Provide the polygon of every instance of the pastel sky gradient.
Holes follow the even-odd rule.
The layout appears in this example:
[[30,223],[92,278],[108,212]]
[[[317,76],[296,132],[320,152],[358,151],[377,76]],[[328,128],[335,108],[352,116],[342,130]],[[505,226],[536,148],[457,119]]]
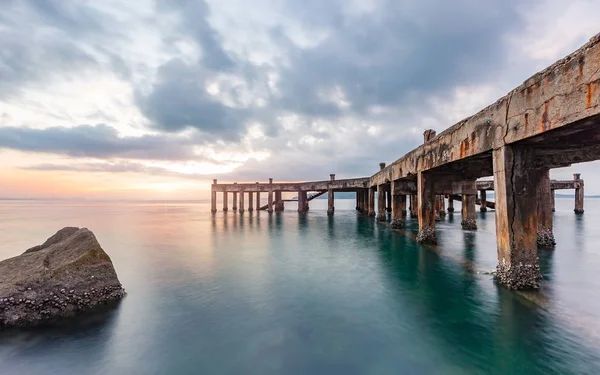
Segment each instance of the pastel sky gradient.
[[[495,101],[530,76],[584,44],[592,36],[599,32],[600,1],[593,0],[485,0],[343,0],[213,0],[72,0],[2,0],[0,4],[0,198],[187,199],[206,198],[212,178],[222,181],[264,181],[271,177],[281,181],[327,179],[330,172],[342,177],[370,176],[377,170],[379,161],[391,162],[421,143],[423,130],[430,128],[440,131]],[[600,194],[599,163],[588,163],[552,171],[552,178],[571,178],[573,172],[582,172],[587,193]]]

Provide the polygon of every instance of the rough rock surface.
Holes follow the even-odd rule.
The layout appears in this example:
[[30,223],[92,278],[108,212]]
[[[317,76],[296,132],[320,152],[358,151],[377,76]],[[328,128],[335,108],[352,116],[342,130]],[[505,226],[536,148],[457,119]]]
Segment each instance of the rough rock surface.
[[434,245],[437,244],[437,238],[435,230],[431,228],[423,228],[419,230],[419,231],[416,239],[418,243],[426,244],[430,244]]
[[31,326],[47,323],[58,318],[73,316],[81,312],[121,299],[125,294],[109,257],[103,250],[92,232],[85,228],[66,227],[60,230],[43,244],[30,248],[21,255],[0,262],[0,326]]

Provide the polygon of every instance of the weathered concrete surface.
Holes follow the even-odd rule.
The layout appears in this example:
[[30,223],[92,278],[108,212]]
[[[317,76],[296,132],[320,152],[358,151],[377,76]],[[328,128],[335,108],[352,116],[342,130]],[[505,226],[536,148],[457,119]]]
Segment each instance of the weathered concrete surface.
[[537,252],[537,233],[538,229],[537,200],[538,182],[542,179],[543,171],[528,168],[534,156],[534,151],[528,147],[507,145],[494,151],[494,181],[496,190],[496,230],[498,257],[499,262],[497,269],[496,278],[500,284],[512,289],[537,289],[542,276],[539,267]]
[[574,179],[576,183],[575,188],[575,206],[574,211],[576,214],[580,214],[584,213],[584,184],[583,180],[580,179],[580,175],[578,174],[574,174]]
[[476,196],[472,194],[462,194],[462,201],[461,210],[462,218],[461,225],[464,230],[477,230],[476,217],[476,211],[475,206]]
[[372,217],[376,217],[375,206],[375,191],[373,188],[369,188],[368,191],[368,215]]
[[419,186],[417,208],[418,212],[419,232],[417,238],[417,242],[427,244],[437,244],[437,237],[435,231],[435,196],[433,186],[433,178],[428,172],[418,172],[418,188]]
[[328,190],[328,209],[327,211],[328,215],[333,215],[335,208],[334,197],[334,193],[333,189],[329,189],[331,190]]
[[69,317],[120,299],[125,295],[124,291],[109,257],[100,246],[92,232],[85,228],[68,227],[59,231],[43,244],[29,249],[21,255],[0,262],[0,326],[30,326],[48,323],[58,318]]
[[240,192],[242,191],[247,192],[251,191],[256,192],[281,191],[281,192],[318,191],[333,189],[335,191],[355,191],[369,187],[369,177],[362,178],[322,181],[297,182],[289,183],[247,183],[221,184],[213,185],[212,188],[216,191]]
[[381,185],[377,187],[377,206],[378,204],[377,219],[379,221],[386,221],[386,191],[385,186]]
[[539,247],[546,248],[551,248],[555,246],[555,239],[553,233],[552,199],[552,192],[550,188],[550,173],[549,169],[540,171],[540,180],[537,186],[537,206],[538,224],[537,243]]

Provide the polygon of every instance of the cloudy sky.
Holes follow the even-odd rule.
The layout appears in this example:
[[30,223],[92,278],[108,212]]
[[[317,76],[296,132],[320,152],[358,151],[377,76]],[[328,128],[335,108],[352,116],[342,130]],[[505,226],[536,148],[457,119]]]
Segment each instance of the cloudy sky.
[[[423,130],[430,128],[440,131],[495,101],[536,72],[579,47],[599,31],[600,0],[454,0],[252,0],[102,0],[0,0],[0,197],[179,198],[203,198],[213,177],[223,181],[261,181],[271,177],[281,181],[325,179],[333,172],[340,178],[372,175],[380,161],[391,162],[421,143]],[[588,193],[600,193],[599,164],[591,163],[553,171],[553,178],[569,178],[573,171],[583,172]]]

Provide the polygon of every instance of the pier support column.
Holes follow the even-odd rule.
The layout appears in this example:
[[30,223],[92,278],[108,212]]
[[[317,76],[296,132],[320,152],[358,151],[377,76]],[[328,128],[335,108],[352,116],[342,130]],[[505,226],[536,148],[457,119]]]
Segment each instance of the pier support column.
[[268,199],[267,211],[270,213],[272,213],[274,208],[273,205],[273,190],[272,186],[273,180],[272,178],[269,178],[269,182]]
[[574,212],[577,214],[583,214],[584,212],[584,183],[582,179],[581,181],[580,174],[574,174],[575,186],[575,205]]
[[308,202],[307,201],[307,192],[305,191],[298,191],[298,212],[303,213],[307,211]]
[[[232,201],[233,199],[232,209],[235,213],[236,212],[238,208],[238,198],[237,194],[238,194],[235,190],[232,194]],[[237,185],[237,182],[234,182],[234,185]]]
[[249,212],[253,212],[254,209],[253,204],[253,192],[248,192],[249,200],[248,205],[249,203],[248,210]]
[[227,191],[224,191],[223,194],[223,200],[222,205],[223,203],[223,209],[222,207],[223,212],[227,212],[228,210],[228,195]]
[[274,209],[277,213],[278,212],[284,211],[284,203],[282,199],[282,192],[280,191],[275,191],[275,205]]
[[441,221],[440,206],[440,196],[438,195],[436,195],[434,199],[434,217],[435,221]]
[[385,188],[387,189],[385,190],[386,194],[386,211],[391,213],[392,211],[392,194],[391,183],[390,186]]
[[555,247],[555,239],[553,234],[552,199],[552,193],[550,187],[550,173],[549,168],[540,172],[540,179],[538,184],[537,197],[538,232],[537,233],[537,243],[538,247],[547,248]]
[[551,198],[552,212],[555,212],[555,190],[553,189],[551,189]]
[[461,225],[464,230],[477,230],[476,217],[476,194],[466,194],[462,193],[462,207],[461,211],[462,217]]
[[419,229],[417,238],[417,242],[427,244],[437,244],[437,238],[435,230],[435,196],[433,186],[433,179],[430,173],[424,172],[418,172],[417,187],[417,205]]
[[244,205],[244,193],[245,192],[241,191],[239,193],[239,205],[238,210],[240,214],[243,214],[245,210]]
[[448,207],[447,212],[449,213],[453,213],[454,211],[454,195],[449,195],[448,200]]
[[[256,193],[256,208],[257,212],[259,212],[261,207],[260,197],[260,193],[258,190]],[[257,186],[259,183],[260,182],[256,182]]]
[[418,199],[417,195],[410,195],[410,216],[413,217],[417,217],[418,215],[418,211],[417,207],[418,205]]
[[486,212],[487,210],[487,203],[486,190],[482,189],[481,191],[480,189],[480,212]]
[[[392,197],[392,216],[391,227],[397,229],[404,228],[405,224],[404,219],[406,212],[406,196],[402,194],[396,195],[392,194],[391,199]],[[392,192],[395,191],[395,183],[393,180],[391,183],[390,189]]]
[[445,197],[444,195],[440,195],[439,198],[439,214],[442,218],[443,217],[446,215],[446,210]]
[[213,213],[213,214],[217,212],[217,204],[216,206],[217,193],[215,189],[217,184],[217,179],[213,179],[213,184],[211,187],[211,213]]
[[499,283],[511,289],[518,289],[539,288],[539,282],[542,277],[539,266],[537,251],[537,232],[538,226],[537,203],[537,186],[544,172],[530,168],[534,160],[533,150],[517,146],[505,145],[493,151],[493,160],[495,199],[496,232],[498,259],[496,278]]
[[363,189],[362,193],[363,201],[363,208],[362,212],[366,214],[368,214],[369,210],[369,191],[370,189],[366,188],[368,189]]
[[372,217],[376,217],[375,208],[375,189],[371,186],[368,190],[368,215]]
[[334,204],[334,193],[332,189],[329,189],[327,195],[328,193],[328,205],[327,214],[329,215],[333,215],[335,209]]
[[378,203],[377,220],[380,221],[385,221],[386,219],[386,197],[385,186],[383,185],[378,185],[377,188],[377,196],[378,200],[377,205]]
[[358,191],[356,191],[356,205],[355,209],[358,211],[360,211],[360,203],[361,199],[360,194],[362,194]]

